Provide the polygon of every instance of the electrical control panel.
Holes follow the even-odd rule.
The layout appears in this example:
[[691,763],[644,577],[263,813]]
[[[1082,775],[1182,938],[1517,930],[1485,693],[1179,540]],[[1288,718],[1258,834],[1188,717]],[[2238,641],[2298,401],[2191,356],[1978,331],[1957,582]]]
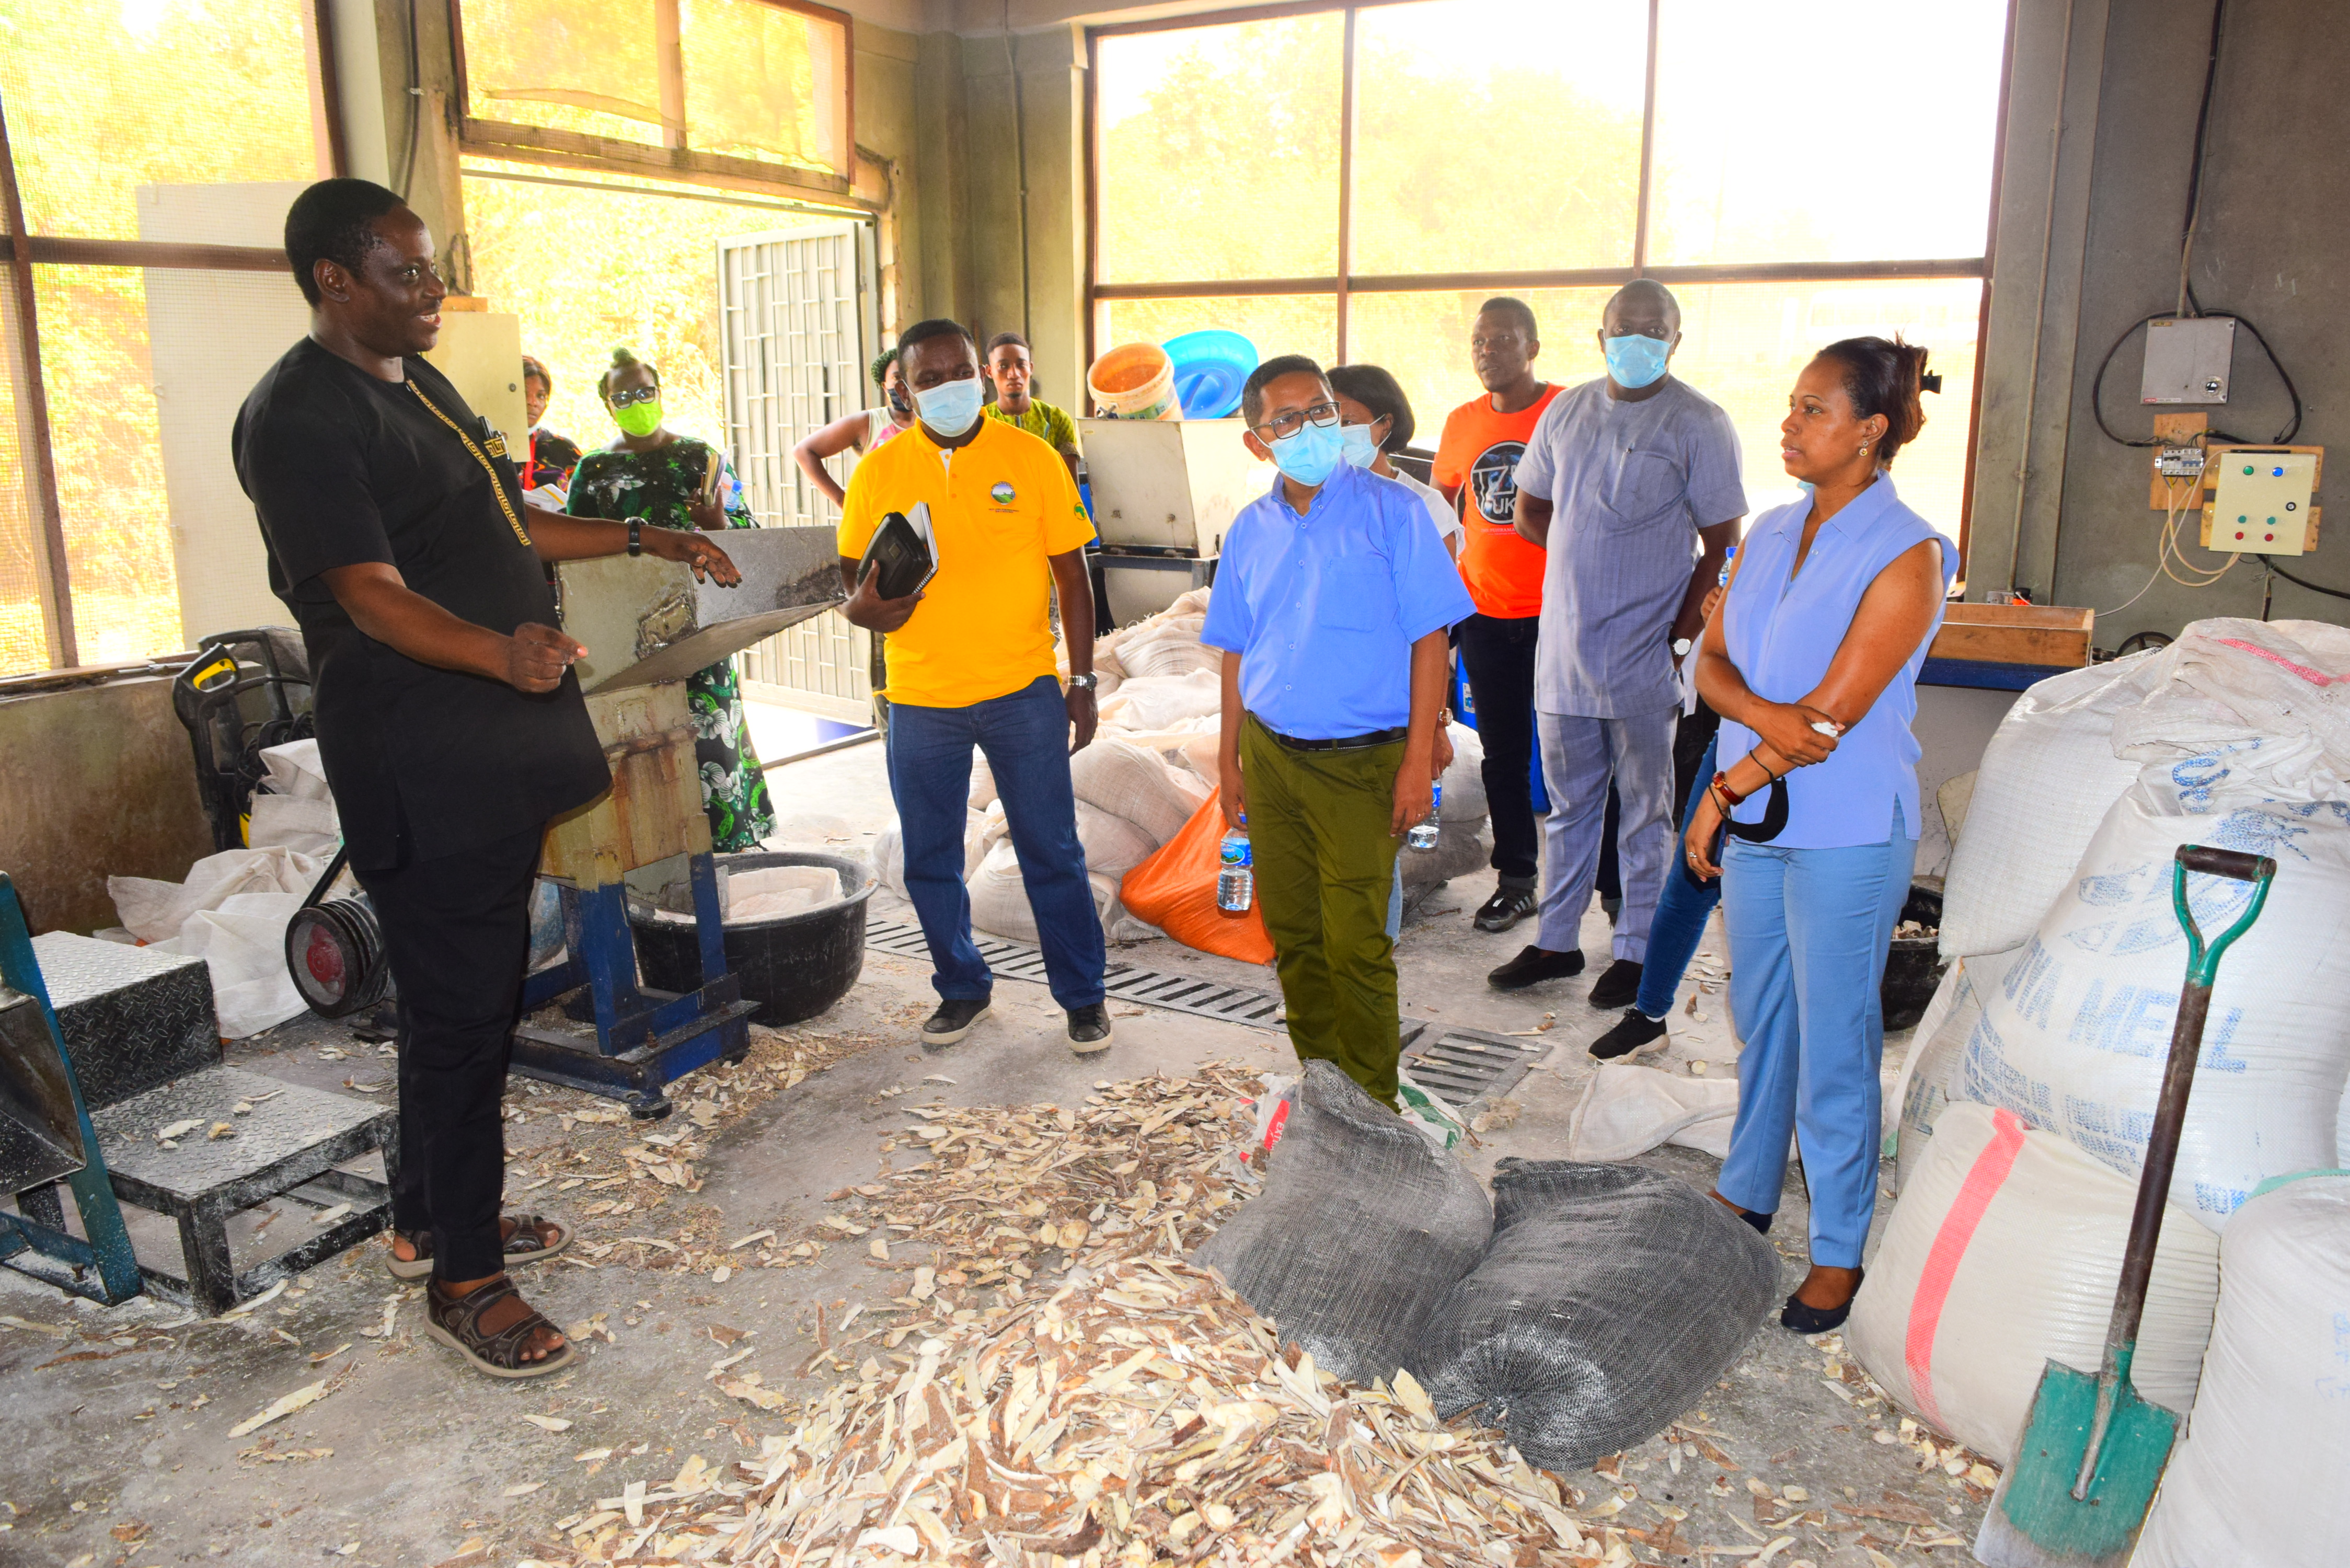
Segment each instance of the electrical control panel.
[[2298,556],[2316,547],[2319,514],[2314,501],[2319,480],[2323,448],[2281,448],[2228,447],[2211,449],[2206,455],[2205,480],[2209,488],[2203,514],[2202,544],[2215,552]]
[[2227,402],[2236,322],[2231,317],[2161,317],[2147,324],[2141,388],[2141,404],[2220,404]]

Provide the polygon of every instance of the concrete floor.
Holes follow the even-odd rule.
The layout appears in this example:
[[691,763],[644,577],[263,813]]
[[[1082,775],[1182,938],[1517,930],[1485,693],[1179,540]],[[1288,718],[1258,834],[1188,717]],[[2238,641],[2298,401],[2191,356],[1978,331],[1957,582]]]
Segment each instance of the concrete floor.
[[[715,1463],[751,1452],[785,1421],[718,1392],[711,1364],[748,1348],[730,1375],[760,1370],[769,1387],[805,1393],[817,1305],[837,1324],[848,1307],[889,1294],[859,1250],[839,1246],[794,1267],[756,1268],[726,1242],[772,1227],[775,1250],[818,1231],[831,1192],[875,1179],[906,1103],[1077,1105],[1097,1080],[1184,1073],[1211,1059],[1295,1072],[1284,1036],[1161,1011],[1120,1009],[1113,1051],[1082,1061],[1064,1048],[1060,1015],[1041,986],[1002,981],[993,1017],[951,1051],[926,1056],[910,1041],[931,998],[925,964],[869,953],[859,986],[826,1016],[761,1043],[754,1062],[796,1053],[817,1071],[771,1097],[733,1091],[709,1128],[682,1115],[656,1129],[699,1181],[698,1191],[641,1181],[604,1189],[630,1210],[589,1216],[588,1193],[541,1180],[626,1168],[619,1152],[656,1128],[565,1121],[601,1102],[518,1082],[509,1101],[510,1189],[579,1226],[583,1256],[522,1274],[530,1299],[567,1327],[601,1318],[602,1334],[579,1337],[580,1366],[544,1383],[506,1384],[474,1376],[421,1332],[420,1294],[389,1280],[378,1241],[318,1269],[247,1317],[207,1321],[149,1298],[102,1310],[0,1272],[0,1374],[12,1396],[0,1480],[0,1563],[486,1564],[561,1553],[555,1523],[638,1480],[659,1484],[697,1452]],[[1568,1478],[1596,1504],[1618,1487],[1638,1561],[1678,1563],[1762,1559],[1785,1568],[1964,1561],[1984,1495],[1901,1440],[1898,1417],[1856,1386],[1835,1338],[1806,1343],[1772,1324],[1760,1328],[1736,1370],[1670,1441],[1656,1438],[1602,1471]],[[1491,889],[1489,872],[1440,888],[1408,924],[1399,954],[1407,1013],[1496,1031],[1536,1028],[1554,1013],[1551,1058],[1515,1094],[1521,1116],[1471,1153],[1481,1172],[1504,1155],[1561,1158],[1570,1115],[1593,1069],[1583,1048],[1610,1020],[1585,1003],[1588,977],[1503,997],[1482,978],[1526,938],[1475,933],[1467,916]],[[888,819],[879,746],[865,745],[776,770],[781,840],[855,846]],[[329,1089],[389,1081],[390,1059],[311,1020],[239,1045],[231,1059],[255,1070]],[[1698,997],[1702,1021],[1677,1010],[1668,1070],[1733,1060],[1720,994]],[[1155,969],[1210,971],[1270,989],[1271,974],[1156,940],[1118,955]],[[1801,1278],[1804,1202],[1792,1177],[1776,1232],[1789,1289]],[[227,1430],[283,1396],[324,1378],[328,1391],[312,1406],[239,1439]],[[1669,1147],[1643,1161],[1708,1187],[1714,1161]],[[283,1244],[246,1222],[239,1236],[240,1263]],[[679,1241],[676,1253],[619,1241],[625,1235]],[[1586,950],[1603,947],[1607,922],[1594,911]],[[741,1259],[722,1282],[711,1261]]]

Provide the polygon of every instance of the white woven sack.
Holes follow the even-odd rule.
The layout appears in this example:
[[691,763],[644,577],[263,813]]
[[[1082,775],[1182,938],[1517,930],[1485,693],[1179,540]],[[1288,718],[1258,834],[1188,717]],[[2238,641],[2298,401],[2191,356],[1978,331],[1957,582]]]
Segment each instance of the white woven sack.
[[2059,893],[2111,804],[2134,782],[2139,764],[2116,757],[2110,739],[2115,714],[2142,700],[2141,684],[2160,649],[2042,680],[2019,696],[1984,750],[1970,805],[1948,867],[1939,947],[1945,956],[1966,958],[2022,946]]
[[1099,703],[1099,717],[1105,725],[1139,732],[1165,729],[1176,722],[1219,711],[1222,701],[1222,677],[1216,670],[1201,669],[1185,675],[1131,677],[1120,685],[1116,693]]
[[1101,736],[1070,758],[1071,781],[1077,799],[1134,824],[1159,846],[1179,832],[1197,809],[1197,802],[1177,781],[1172,771],[1154,752],[1117,738]]
[[1124,819],[1081,801],[1076,806],[1077,833],[1089,871],[1118,877],[1146,858],[1158,847],[1140,828]]
[[[1038,943],[1039,934],[1014,847],[1007,838],[994,845],[967,882],[973,927],[1010,940],[1031,943]],[[1104,874],[1091,873],[1088,877],[1097,919],[1101,921],[1106,936],[1123,917],[1123,909],[1118,899],[1118,879]]]
[[[1901,1405],[1938,1429],[2003,1465],[2011,1462],[2047,1359],[2092,1373],[2099,1364],[2135,1199],[2135,1183],[2114,1174],[2052,1134],[2029,1130],[2011,1114],[1961,1102],[1944,1109],[1930,1145],[1897,1203],[1855,1303],[1845,1338],[1865,1368]],[[2157,1252],[2131,1377],[2145,1397],[2181,1412],[2190,1407],[2218,1286],[2219,1242],[2174,1207],[2168,1213]]]
[[[2109,813],[2065,888],[1985,1007],[1967,1045],[1962,1090],[1967,1100],[2012,1109],[2032,1125],[2058,1132],[2118,1173],[2135,1179],[2158,1097],[2189,949],[2171,906],[2174,852],[2190,843],[2273,857],[2280,868],[2258,923],[2229,949],[2220,967],[2169,1199],[2216,1231],[2263,1179],[2334,1164],[2345,1078],[2350,1075],[2350,1018],[2342,1002],[2350,982],[2350,802],[2280,802],[2259,785],[2291,779],[2317,749],[2306,741],[2248,743],[2229,753],[2150,766]],[[2249,884],[2192,876],[2189,898],[2208,941],[2237,919],[2251,895]]]
[[2350,629],[2314,621],[2264,622],[2238,618],[2215,618],[2192,623],[2158,656],[2161,682],[2149,689],[2145,701],[2117,715],[2112,737],[2116,752],[2147,763],[2206,752],[2246,736],[2311,739],[2324,750],[2335,775],[2350,772]]
[[1954,962],[1917,1028],[1890,1103],[1898,1126],[1894,1190],[1901,1191],[1931,1141],[1933,1122],[1950,1101],[1964,1097],[1962,1085],[1966,1044],[1981,1015],[1982,995],[2000,987],[2019,953],[1982,955]]
[[[901,823],[894,817],[887,827],[876,835],[868,853],[878,881],[902,898],[910,897],[905,881]],[[977,868],[992,841],[987,833],[990,823],[1001,824],[1001,803],[990,807],[990,813],[967,810],[964,837],[964,860],[961,877],[966,881]]]
[[2350,1301],[2350,1179],[2333,1175],[2292,1181],[2249,1202],[2227,1232],[2221,1250],[2223,1283],[2191,1427],[2173,1456],[2132,1562],[2136,1568],[2206,1568],[2257,1564],[2263,1568],[2335,1568],[2350,1560],[2350,1489],[2343,1485],[2345,1456],[2350,1456],[2350,1371],[2345,1365]]

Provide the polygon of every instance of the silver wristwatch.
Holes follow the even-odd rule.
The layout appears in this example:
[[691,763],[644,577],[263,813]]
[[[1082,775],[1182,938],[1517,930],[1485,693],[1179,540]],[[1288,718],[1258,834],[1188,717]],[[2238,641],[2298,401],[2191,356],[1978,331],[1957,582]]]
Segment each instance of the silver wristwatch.
[[1091,672],[1073,674],[1066,678],[1066,685],[1069,690],[1092,691],[1097,687],[1097,676]]

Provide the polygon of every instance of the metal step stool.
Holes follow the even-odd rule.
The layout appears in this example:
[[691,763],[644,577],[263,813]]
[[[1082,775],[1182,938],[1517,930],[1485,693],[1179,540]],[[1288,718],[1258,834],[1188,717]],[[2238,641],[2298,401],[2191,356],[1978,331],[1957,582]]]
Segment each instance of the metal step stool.
[[[185,1278],[140,1263],[140,1272],[152,1291],[216,1314],[277,1282],[357,1244],[390,1225],[389,1186],[334,1168],[380,1148],[390,1175],[397,1172],[397,1116],[393,1110],[227,1066],[213,1066],[92,1112],[92,1120],[118,1199],[176,1220],[187,1272]],[[239,1274],[233,1266],[225,1226],[231,1216],[282,1195],[322,1211],[348,1204],[350,1213],[280,1255]],[[158,1142],[156,1131],[188,1119],[201,1123],[171,1148]],[[233,1127],[234,1136],[215,1139],[207,1135],[220,1123]],[[234,1114],[240,1101],[253,1106],[245,1116]]]
[[[224,1065],[207,968],[201,960],[53,931],[31,940],[31,952],[45,980],[63,1044],[79,1084],[114,1194],[121,1202],[171,1217],[179,1228],[185,1275],[140,1262],[138,1271],[150,1290],[214,1314],[385,1229],[390,1223],[390,1187],[334,1168],[380,1149],[390,1176],[398,1157],[396,1110]],[[233,1267],[226,1228],[233,1215],[282,1196],[321,1211],[348,1202],[352,1212],[286,1252],[240,1274]],[[31,1220],[61,1228],[63,1210],[54,1183],[18,1193],[19,1209]],[[157,1131],[191,1118],[203,1124],[172,1149],[160,1147]],[[224,1121],[236,1129],[232,1137],[211,1139],[209,1128]],[[253,1105],[249,1115],[234,1114],[240,1100]]]

